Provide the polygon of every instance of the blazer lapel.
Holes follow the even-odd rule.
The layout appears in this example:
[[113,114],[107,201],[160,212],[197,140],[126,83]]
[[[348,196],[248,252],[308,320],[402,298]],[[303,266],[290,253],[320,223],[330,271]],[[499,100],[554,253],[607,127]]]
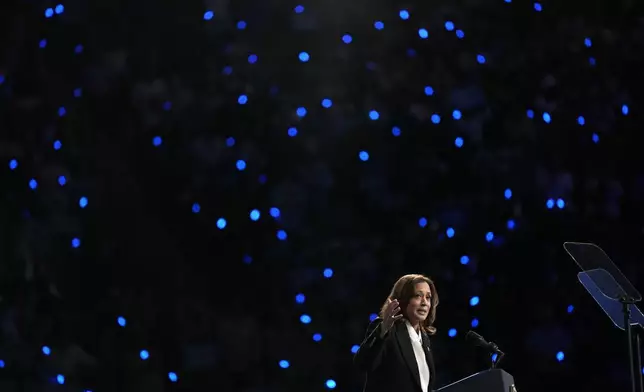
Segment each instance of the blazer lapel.
[[432,390],[435,383],[436,377],[434,360],[433,355],[431,348],[429,335],[428,337],[423,331],[422,336],[423,345],[426,357],[426,361],[428,365],[430,372],[430,382],[429,389]]
[[403,357],[408,367],[412,374],[412,376],[419,388],[421,387],[420,379],[420,375],[416,359],[407,327],[406,323],[401,321],[402,322],[397,323],[396,330],[396,337]]

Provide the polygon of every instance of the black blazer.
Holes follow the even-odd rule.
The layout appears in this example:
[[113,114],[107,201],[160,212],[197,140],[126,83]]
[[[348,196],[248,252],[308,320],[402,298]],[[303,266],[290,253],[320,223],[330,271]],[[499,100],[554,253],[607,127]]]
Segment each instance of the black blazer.
[[[366,336],[354,358],[354,363],[362,374],[366,376],[363,392],[421,392],[420,374],[406,324],[401,318],[384,337],[380,339],[380,334],[382,319],[376,318],[367,328]],[[436,374],[429,338],[426,333],[422,333],[423,346],[430,374],[429,391],[434,389]]]

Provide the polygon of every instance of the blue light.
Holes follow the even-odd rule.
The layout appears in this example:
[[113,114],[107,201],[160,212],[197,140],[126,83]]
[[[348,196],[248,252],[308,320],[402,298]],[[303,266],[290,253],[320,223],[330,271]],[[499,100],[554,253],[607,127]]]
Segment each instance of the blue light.
[[280,360],[279,363],[280,368],[285,369],[289,368],[289,365],[290,367],[289,361],[285,360]]
[[204,14],[203,19],[208,21],[213,19],[214,15],[215,14],[211,11],[206,11]]
[[369,113],[369,118],[374,121],[379,119],[380,118],[380,114],[375,110],[371,110]]
[[378,30],[380,30],[384,29],[384,23],[381,21],[376,21],[374,24],[374,28]]
[[345,34],[344,36],[343,34],[342,41],[346,44],[350,44],[352,41],[353,40],[351,35],[349,34]]
[[322,340],[322,335],[318,333],[315,333],[312,338],[315,342],[318,342]]
[[227,224],[227,223],[226,219],[222,218],[219,218],[216,223],[218,229],[222,230],[226,228]]
[[64,5],[60,4],[57,4],[54,10],[56,14],[61,14],[63,13],[65,9]]
[[423,217],[421,217],[418,222],[418,223],[421,228],[425,228],[426,227],[428,223],[427,218]]
[[509,188],[504,191],[504,196],[507,200],[511,199],[513,194],[511,188],[510,190]]
[[325,268],[323,272],[323,276],[326,278],[331,278],[333,275],[333,270],[330,268]]
[[427,86],[424,88],[424,92],[426,96],[432,96],[434,94],[434,90],[431,86]]
[[332,106],[332,102],[331,99],[326,98],[324,99],[323,99],[321,103],[322,107],[326,108],[330,108]]
[[58,110],[58,114],[60,117],[64,117],[66,114],[66,108],[64,107],[60,107]]
[[238,103],[241,105],[245,105],[248,101],[248,97],[245,95],[240,95],[238,98]]
[[75,53],[78,54],[82,53],[84,49],[83,45],[80,44],[75,47]]
[[310,59],[310,55],[306,52],[301,52],[298,57],[301,62],[308,62]]
[[74,248],[79,248],[81,244],[81,242],[79,238],[73,238],[71,242],[71,246]]
[[540,3],[536,2],[534,4],[534,10],[537,12],[541,12],[542,10],[542,5]]
[[628,106],[624,104],[621,109],[623,115],[628,115],[629,111],[629,107]]
[[54,150],[60,150],[62,148],[62,144],[60,140],[56,140],[55,142],[54,140],[53,146]]
[[4,75],[0,73],[0,85],[2,85],[5,81],[5,77]]
[[65,376],[61,374],[58,374],[56,378],[56,380],[59,385],[63,385],[65,382]]
[[258,60],[258,56],[255,54],[250,54],[248,57],[248,62],[251,64],[255,64]]
[[464,255],[460,257],[460,262],[462,265],[466,265],[469,264],[470,260],[469,256],[465,255]]
[[36,180],[35,179],[31,179],[29,182],[29,187],[33,190],[35,190],[37,188],[38,184]]
[[153,137],[153,142],[152,140],[153,146],[158,147],[162,144],[162,138],[160,136],[157,136]]
[[460,120],[462,118],[462,114],[460,110],[455,110],[452,112],[452,116],[454,120]]
[[295,299],[297,304],[303,304],[305,302],[306,298],[304,294],[300,293],[296,295]]
[[4,368],[5,366],[5,361],[0,359],[0,368]]
[[445,24],[445,29],[448,31],[453,31],[455,27],[453,22],[451,21],[446,21]]
[[[230,66],[225,66],[222,71],[223,74],[228,76],[232,74],[233,70],[234,69]],[[250,56],[249,58],[249,63],[250,61]]]
[[84,196],[79,199],[79,204],[80,208],[85,208],[88,204],[88,199]]
[[494,234],[493,232],[490,232],[486,233],[486,234],[485,238],[487,242],[490,242],[494,240]]
[[286,232],[287,231],[282,230],[278,230],[277,234],[277,238],[281,241],[285,241],[286,240],[288,236]]
[[551,121],[551,116],[548,112],[544,112],[542,116],[542,118],[544,122],[549,124]]
[[371,315],[370,313],[369,319],[370,321],[374,321],[378,316],[376,313],[372,313]]
[[294,9],[295,13],[299,14],[303,13],[305,9],[304,6],[300,5],[297,5]]
[[351,352],[354,354],[358,352],[359,348],[359,345],[353,345],[351,348]]
[[589,57],[589,63],[591,66],[595,66],[596,64],[596,59],[593,57]]
[[471,307],[476,306],[479,304],[480,300],[478,296],[474,296],[472,297],[471,298],[469,302]]
[[147,360],[149,357],[149,352],[146,350],[141,350],[139,354],[141,360]]
[[395,138],[396,137],[400,136],[401,132],[401,129],[399,127],[395,126],[392,129],[392,134]]
[[585,118],[583,116],[579,116],[577,120],[577,123],[581,126],[585,125]]
[[596,144],[600,142],[599,141],[600,139],[598,134],[594,133],[593,133],[592,137],[592,141]]
[[455,234],[455,230],[452,228],[450,227],[446,229],[446,234],[448,238],[453,238]]
[[534,117],[534,111],[532,109],[528,109],[526,112],[527,117],[531,119],[535,118]]
[[477,61],[479,64],[483,64],[486,63],[486,59],[484,55],[479,54],[478,56],[477,54]]
[[300,322],[304,324],[308,324],[311,323],[312,320],[310,316],[306,314],[304,314],[300,316]]
[[279,218],[281,213],[280,209],[276,207],[271,207],[269,211],[270,215],[274,218]]
[[74,97],[76,98],[80,98],[82,95],[82,89],[80,88],[76,88],[73,92]]
[[125,318],[121,316],[120,315],[117,319],[117,324],[122,327],[125,327],[127,324],[127,322]]
[[236,142],[234,138],[235,137],[229,137],[226,139],[226,143],[227,147],[232,147],[234,146]]
[[256,209],[253,209],[250,213],[250,218],[251,220],[256,221],[260,218],[260,211]]
[[245,21],[238,21],[237,24],[237,28],[238,30],[242,30],[246,29],[247,25]]
[[296,113],[298,117],[302,117],[306,116],[307,112],[306,108],[302,107],[300,107],[296,109]]
[[457,29],[455,33],[458,39],[463,39],[465,37],[465,33],[462,30],[458,29]]
[[437,124],[439,124],[441,120],[441,119],[440,115],[436,114],[433,114],[431,117],[431,119],[432,123]]
[[452,338],[456,336],[457,334],[457,330],[453,328],[450,328],[448,332],[448,336]]
[[564,200],[560,198],[561,199],[557,199],[556,204],[559,209],[563,209],[565,206],[565,202]]
[[496,362],[498,358],[498,354],[496,353],[494,353],[493,355],[492,353],[491,360],[494,362]]
[[573,305],[569,305],[567,308],[567,312],[570,313],[572,313],[574,311],[574,307]]
[[39,43],[39,46],[41,49],[46,47],[47,45],[47,41],[46,39],[42,39]]
[[200,212],[201,209],[200,204],[195,202],[192,206],[192,212],[196,214]]
[[43,346],[42,349],[42,353],[47,356],[49,356],[51,353],[51,349],[47,346]]
[[427,39],[428,37],[428,32],[425,28],[421,28],[418,30],[418,34],[421,39]]
[[66,185],[67,181],[65,176],[62,175],[58,177],[58,182],[60,186],[62,186]]
[[513,219],[509,219],[506,225],[507,229],[512,230],[515,228],[516,224],[514,220]]
[[178,380],[178,376],[173,372],[169,372],[168,375],[168,379],[172,382],[177,382]]
[[589,48],[593,45],[592,44],[591,38],[585,38],[584,41],[584,45]]
[[368,152],[364,151],[361,151],[359,154],[359,159],[362,161],[367,161],[369,159],[369,155]]
[[245,170],[246,166],[246,162],[243,160],[239,160],[236,162],[236,166],[237,170],[241,171]]
[[475,319],[472,319],[471,323],[471,327],[474,328],[478,327],[479,323],[479,320],[477,318],[473,318]]
[[332,389],[336,388],[337,385],[335,381],[331,379],[330,379],[325,382],[327,389]]
[[548,199],[546,202],[546,206],[548,209],[552,209],[554,207],[555,203],[553,199]]
[[403,10],[399,11],[399,17],[403,20],[408,20],[410,16],[409,12],[406,10]]
[[51,18],[54,14],[54,10],[51,8],[47,8],[45,11],[45,17],[47,18]]
[[9,162],[9,166],[10,170],[15,170],[19,165],[17,160],[15,159],[11,159]]
[[556,359],[560,362],[562,362],[564,360],[565,356],[563,352],[562,351],[558,351],[556,355]]
[[251,256],[246,254],[242,258],[243,263],[248,265],[252,263],[252,258]]

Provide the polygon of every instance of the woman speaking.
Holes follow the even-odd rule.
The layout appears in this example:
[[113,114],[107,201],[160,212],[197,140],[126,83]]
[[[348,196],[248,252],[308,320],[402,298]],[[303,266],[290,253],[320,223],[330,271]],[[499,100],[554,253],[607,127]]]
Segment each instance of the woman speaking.
[[382,307],[378,317],[370,323],[367,329],[366,336],[354,358],[354,363],[366,378],[363,392],[427,392],[433,390],[434,382],[436,377],[429,336],[435,334],[436,330],[433,324],[436,318],[436,308],[439,301],[435,286],[431,279],[423,275],[411,274],[403,276],[396,282]]

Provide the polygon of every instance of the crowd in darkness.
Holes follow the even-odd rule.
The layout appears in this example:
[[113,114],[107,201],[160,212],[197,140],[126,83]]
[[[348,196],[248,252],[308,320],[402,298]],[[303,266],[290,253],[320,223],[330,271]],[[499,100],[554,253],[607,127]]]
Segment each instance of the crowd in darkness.
[[378,311],[395,279],[408,272],[432,275],[441,297],[435,342],[439,386],[487,367],[486,357],[462,341],[466,330],[474,328],[506,349],[505,368],[513,374],[521,391],[563,390],[574,381],[576,390],[616,390],[626,383],[622,338],[575,280],[576,267],[560,245],[567,240],[596,242],[606,250],[638,288],[643,279],[641,244],[644,188],[639,127],[644,99],[640,93],[644,23],[632,2],[619,1],[610,7],[500,0],[397,4],[381,1],[193,1],[177,2],[72,0],[62,3],[10,0],[0,16],[0,160],[7,163],[0,170],[0,391],[228,391],[243,392],[360,390],[361,377],[352,370],[352,348],[362,340],[370,315]]

